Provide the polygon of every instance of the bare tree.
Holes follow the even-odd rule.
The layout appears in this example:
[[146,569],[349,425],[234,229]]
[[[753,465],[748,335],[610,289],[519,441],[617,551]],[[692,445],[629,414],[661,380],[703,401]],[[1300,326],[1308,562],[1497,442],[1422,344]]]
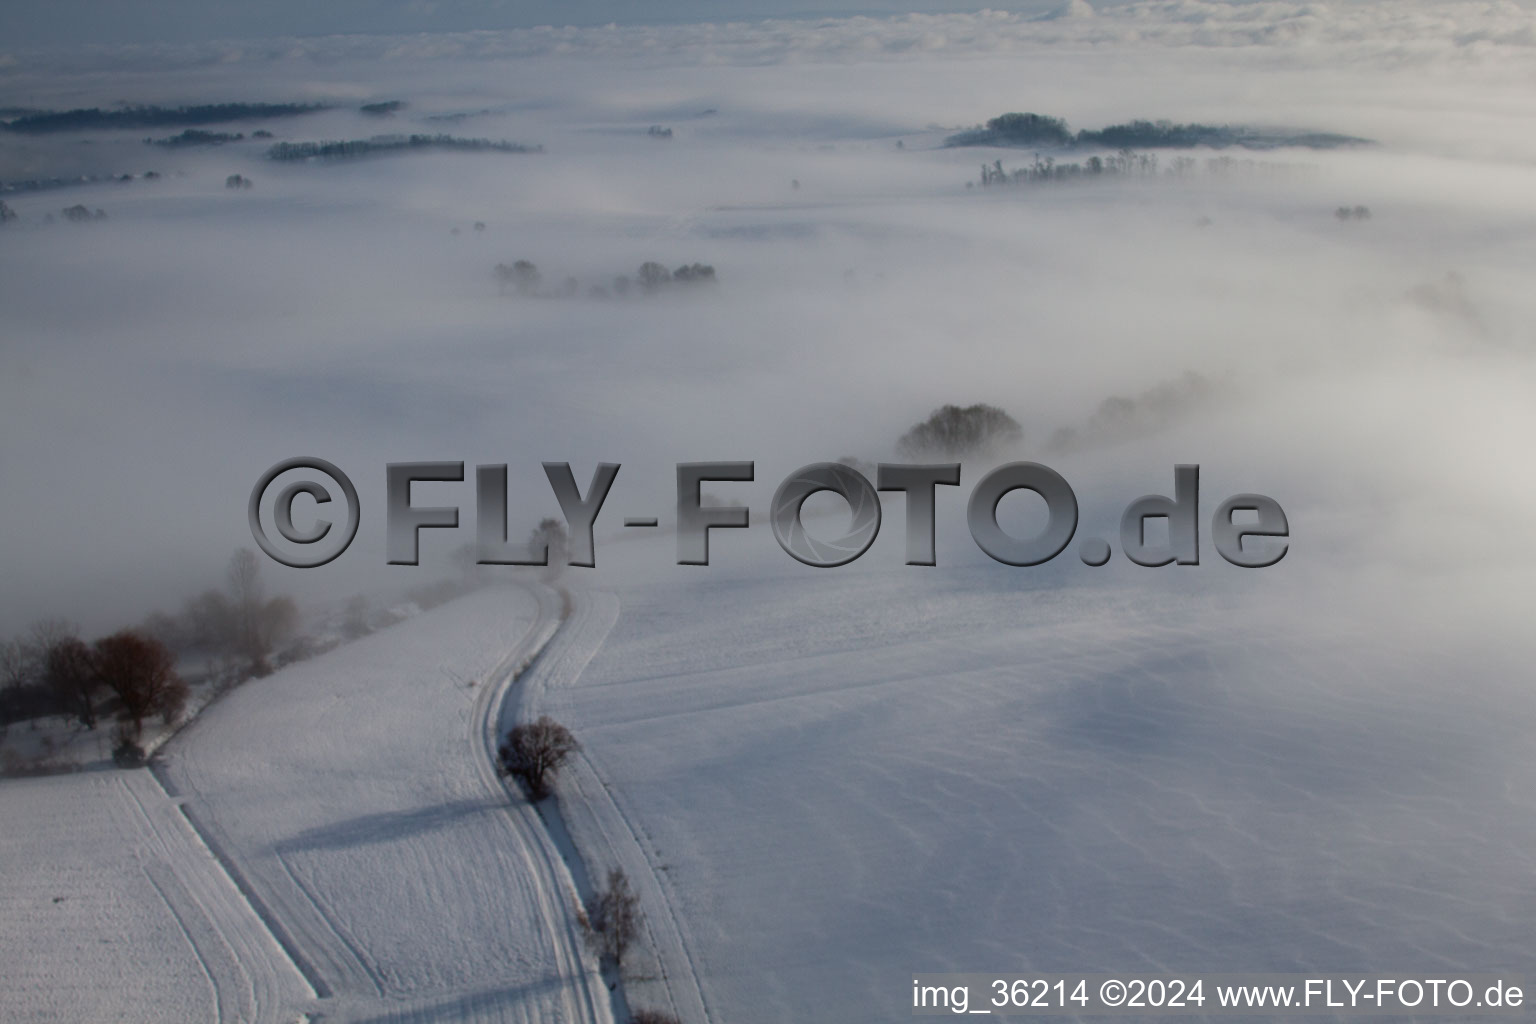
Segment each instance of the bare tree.
[[673,272],[672,280],[683,283],[703,283],[712,284],[716,282],[716,275],[714,266],[697,263],[682,266]]
[[672,274],[664,265],[654,261],[647,261],[640,266],[637,275],[638,280],[641,286],[648,291],[653,291],[671,282]]
[[73,705],[64,702],[49,683],[40,650],[30,638],[22,637],[0,643],[0,738],[3,738],[5,727],[11,723],[31,719],[35,730],[37,719],[51,714],[72,713]]
[[174,656],[163,644],[132,630],[125,630],[99,640],[95,644],[95,665],[101,681],[114,692],[122,705],[121,718],[132,727],[129,737],[136,742],[142,734],[143,723],[150,715],[159,713],[168,724],[183,710],[188,694],[187,686],[176,673]]
[[268,600],[260,574],[257,556],[250,548],[241,548],[232,556],[227,572],[227,577],[234,634],[233,641],[237,652],[248,660],[253,671],[260,676],[270,671],[268,659],[273,649],[292,633],[298,618],[297,608],[289,597],[281,596]]
[[52,642],[43,650],[43,677],[61,708],[66,708],[87,729],[94,730],[98,721],[97,699],[102,687],[102,681],[94,652],[75,636],[67,636]]
[[611,868],[608,873],[605,888],[594,894],[586,911],[586,933],[594,951],[603,960],[621,969],[625,953],[639,932],[643,919],[639,906],[639,896],[634,893],[625,873],[621,868]]
[[43,684],[52,695],[56,709],[74,716],[88,729],[94,729],[97,721],[96,698],[100,686],[91,663],[90,652],[78,639],[78,626],[63,618],[47,618],[34,622],[25,639],[18,641],[16,670],[22,674],[23,681]]
[[66,619],[54,617],[39,620],[30,627],[27,638],[24,642],[31,648],[33,655],[40,663],[46,656],[48,651],[58,643],[77,637],[79,630],[77,625]]
[[560,520],[552,517],[545,517],[530,534],[529,548],[536,558],[540,550],[547,550],[547,561],[544,576],[545,581],[551,581],[559,577],[566,567],[569,555],[568,537],[564,523]]
[[12,639],[0,643],[0,689],[11,690],[25,686],[32,678],[34,668],[32,654],[27,644],[19,639]]
[[935,411],[924,421],[912,427],[898,441],[898,450],[903,457],[918,459],[928,457],[956,457],[983,454],[1000,445],[1015,443],[1022,438],[1022,427],[1002,409],[984,404],[976,404],[966,407],[946,405]]
[[495,268],[495,273],[500,284],[504,287],[510,286],[520,294],[527,295],[536,295],[542,276],[534,262],[521,258],[510,265],[498,264]]
[[570,755],[581,749],[579,743],[567,728],[547,716],[541,716],[536,722],[516,725],[498,750],[502,772],[517,778],[527,787],[531,800],[538,801],[548,796],[553,778]]
[[256,554],[251,548],[239,548],[232,557],[227,570],[227,582],[234,613],[235,639],[242,652],[257,660],[264,656],[260,643],[260,611],[265,599]]
[[183,607],[182,616],[189,647],[208,651],[223,651],[233,647],[236,633],[236,619],[235,612],[228,599],[220,590],[208,590],[194,598],[189,599]]

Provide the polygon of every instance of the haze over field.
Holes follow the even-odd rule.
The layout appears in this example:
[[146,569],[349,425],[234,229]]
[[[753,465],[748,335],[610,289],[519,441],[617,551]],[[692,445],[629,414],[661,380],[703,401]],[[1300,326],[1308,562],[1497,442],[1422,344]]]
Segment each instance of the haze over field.
[[[508,463],[512,535],[559,511],[540,462],[569,461],[584,491],[596,462],[623,464],[597,526],[597,568],[567,570],[565,615],[521,708],[556,713],[587,747],[560,805],[585,872],[626,864],[656,922],[628,996],[714,1021],[883,1020],[904,1010],[906,973],[944,969],[1494,970],[1531,961],[1531,658],[1536,350],[1536,12],[1517,3],[1076,2],[1003,12],[745,9],[729,19],[682,3],[633,24],[592,4],[569,13],[498,9],[159,12],[154,40],[102,19],[80,33],[104,46],[60,46],[61,8],[28,12],[0,60],[0,194],[15,218],[0,224],[0,637],[62,615],[93,637],[179,607],[251,540],[245,502],[260,473],[291,455],[328,458],[358,483],[363,525],[347,554],[321,569],[261,568],[310,617],[447,574],[475,526],[474,464]],[[354,694],[389,646],[330,655],[246,687],[167,749],[267,907],[294,907],[310,879],[268,855],[301,833],[354,836],[322,801],[297,825],[250,795],[270,776],[298,789],[381,769],[303,723]],[[778,549],[765,517],[774,488],[798,466],[825,460],[897,461],[902,433],[944,403],[997,405],[1023,427],[1019,441],[965,461],[960,487],[939,489],[937,567],[903,565],[904,507],[888,500],[880,539],[853,566],[813,571]],[[440,996],[466,1013],[534,1013],[489,956],[468,974],[396,962],[398,947],[372,917],[345,941],[299,933],[297,957],[335,958],[331,1015],[418,1014]],[[1082,512],[1076,540],[1051,565],[1015,569],[988,560],[965,529],[966,498],[991,463],[1044,461],[1071,481]],[[1178,463],[1201,465],[1201,565],[1140,568],[1119,551],[1119,513],[1139,494],[1171,494]],[[751,505],[752,528],[712,534],[710,568],[675,565],[676,463],[754,459],[756,480],[705,486],[718,500]],[[464,460],[469,480],[416,486],[416,505],[457,504],[461,529],[422,531],[420,568],[384,564],[385,463]],[[1268,569],[1236,570],[1211,547],[1210,515],[1226,496],[1269,494],[1290,519],[1289,554]],[[1157,119],[1356,145],[1115,150],[1092,132]],[[452,685],[413,705],[359,707],[357,732],[480,785],[412,715],[460,714]],[[1008,111],[1050,115],[1089,133],[1074,145],[947,145]],[[321,752],[298,776],[246,733],[238,708],[283,728],[283,750]],[[495,612],[482,598],[409,627],[443,641]],[[30,906],[6,912],[63,949],[90,928],[78,914],[59,928]],[[712,266],[715,281],[646,290],[637,268]],[[40,967],[29,1020],[101,1007],[58,995]],[[429,798],[401,781],[353,802],[406,815]],[[131,112],[207,104],[298,104],[220,118]],[[0,816],[43,814],[39,791],[11,781],[0,785]],[[1044,516],[1020,493],[999,508],[1004,526],[1028,534]],[[152,987],[195,1008],[183,957]],[[368,895],[350,881],[314,896],[320,917]],[[1096,536],[1116,547],[1106,568],[1084,566],[1076,543]],[[7,876],[47,851],[10,839],[0,854]],[[812,531],[836,532],[841,503],[813,498]],[[475,634],[477,674],[515,645]],[[289,979],[271,990],[278,1009],[317,1008]],[[628,515],[660,517],[656,534],[621,530]],[[24,119],[96,107],[44,130]]]
[[[1045,22],[998,14],[829,23],[584,30],[190,47],[170,52],[176,73],[151,71],[160,57],[120,48],[94,59],[108,72],[51,75],[42,59],[16,58],[3,72],[10,106],[55,109],[126,102],[320,102],[328,112],[234,126],[297,142],[427,131],[545,146],[537,157],[441,154],[331,166],[270,164],[265,141],[171,151],[141,145],[155,130],[6,137],[3,179],[160,171],[162,179],[9,197],[22,219],[6,242],[8,521],[31,525],[8,542],[4,619],[16,629],[41,609],[108,624],[175,595],[191,564],[206,578],[246,533],[239,507],[260,469],[288,454],[319,450],[360,477],[377,510],[383,461],[425,457],[511,462],[516,501],[549,512],[538,460],[625,462],[621,485],[667,495],[672,462],[707,457],[761,459],[761,495],[793,465],[849,453],[877,459],[908,424],[945,401],[992,401],[1021,419],[1031,455],[1060,427],[1083,427],[1106,397],[1142,393],[1193,371],[1216,383],[1217,400],[1179,423],[1201,441],[1077,453],[1059,469],[1085,485],[1105,460],[1146,467],[1115,500],[1164,486],[1174,460],[1240,463],[1251,475],[1230,485],[1319,502],[1355,555],[1425,521],[1399,501],[1355,503],[1388,492],[1462,524],[1511,515],[1531,482],[1512,451],[1526,414],[1514,397],[1524,393],[1528,199],[1530,55],[1515,7],[1301,9],[1205,4],[1172,15],[1155,6]],[[1378,144],[1351,152],[1252,154],[1272,171],[1000,194],[964,190],[982,161],[1027,165],[1030,152],[937,149],[941,137],[1015,106],[1095,127],[1139,117],[1296,127],[1369,137]],[[692,303],[521,302],[497,292],[492,266],[531,258],[549,279],[604,283],[648,260],[715,263],[722,287]],[[1501,546],[1498,530],[1472,528],[1425,547],[1462,566]],[[109,211],[110,223],[41,231],[41,218],[75,202]],[[293,587],[380,565],[363,547]],[[1377,213],[1369,224],[1338,223],[1331,211],[1361,202]],[[358,114],[357,105],[394,98],[409,105],[385,119]],[[1425,488],[1427,455],[1456,478]],[[258,187],[236,194],[222,187],[228,173],[245,173]],[[113,538],[78,558],[80,537]],[[674,129],[670,142],[645,136],[650,123]],[[381,539],[377,517],[358,544]],[[429,535],[428,554],[455,542]]]

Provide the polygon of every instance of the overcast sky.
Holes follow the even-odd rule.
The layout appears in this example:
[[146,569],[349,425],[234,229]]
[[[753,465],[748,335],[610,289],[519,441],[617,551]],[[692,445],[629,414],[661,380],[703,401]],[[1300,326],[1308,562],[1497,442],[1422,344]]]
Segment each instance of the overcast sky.
[[1019,0],[985,3],[975,0],[609,0],[329,0],[325,3],[285,0],[257,4],[218,0],[159,0],[125,3],[103,0],[54,0],[13,5],[5,20],[6,49],[16,49],[72,43],[136,43],[160,40],[185,41],[224,37],[350,33],[393,33],[513,28],[544,25],[662,22],[862,14],[889,14],[910,11],[969,11],[984,7],[1016,11],[1050,11],[1066,0]]

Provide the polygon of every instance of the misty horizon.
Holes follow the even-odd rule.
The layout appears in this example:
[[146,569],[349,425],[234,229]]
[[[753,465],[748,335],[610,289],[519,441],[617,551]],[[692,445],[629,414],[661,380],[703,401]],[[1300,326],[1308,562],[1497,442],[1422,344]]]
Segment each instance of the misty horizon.
[[[765,0],[734,5],[728,10],[702,0],[663,0],[647,3],[601,0],[500,2],[479,0],[421,3],[352,0],[322,6],[296,4],[256,9],[232,3],[160,3],[127,16],[114,6],[89,0],[69,0],[24,12],[11,23],[10,48],[51,48],[82,44],[135,44],[245,38],[342,35],[382,35],[520,29],[543,26],[676,25],[697,23],[811,19],[977,11],[976,4],[947,0],[913,3],[908,0],[842,0],[836,3]],[[1017,0],[989,7],[1033,16],[1047,15],[1070,6],[1065,0]],[[1100,6],[1122,6],[1135,0],[1099,0]]]
[[[558,1020],[588,1024],[886,1020],[909,1010],[911,972],[1518,972],[1536,952],[1531,663],[1536,560],[1523,541],[1536,491],[1526,440],[1535,430],[1536,10],[1524,2],[1231,0],[803,5],[399,3],[113,6],[74,0],[16,12],[0,50],[0,809],[7,934],[0,1001],[36,1021]],[[1004,467],[1071,486],[1074,529],[1047,561],[1024,542],[1064,523],[1062,492],[976,490]],[[710,530],[704,566],[680,464],[733,463],[695,486],[702,506],[748,509],[747,524]],[[871,485],[895,465],[939,466],[932,513]],[[307,456],[346,474],[322,500],[271,468]],[[432,525],[411,535],[387,466],[436,463],[406,494]],[[356,539],[313,569],[268,553],[350,531]],[[577,505],[609,483],[588,555]],[[775,494],[804,498],[800,519],[775,514]],[[832,478],[853,497],[801,489]]]

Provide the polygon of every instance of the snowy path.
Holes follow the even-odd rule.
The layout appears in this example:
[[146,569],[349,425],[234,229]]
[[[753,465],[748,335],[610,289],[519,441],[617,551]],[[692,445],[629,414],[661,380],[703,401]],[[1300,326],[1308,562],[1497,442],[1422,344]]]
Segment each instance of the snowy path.
[[[610,867],[622,867],[640,898],[647,935],[627,966],[625,988],[631,1007],[668,1011],[682,1020],[703,1024],[711,1019],[690,951],[691,939],[674,909],[676,902],[664,877],[654,866],[658,861],[642,825],[625,809],[619,795],[601,778],[586,755],[580,753],[563,770],[557,782],[560,817],[580,853],[588,874],[600,878]],[[571,614],[508,701],[502,725],[508,729],[516,718],[533,718],[545,712],[561,720],[566,696],[600,648],[619,617],[619,600],[607,592],[576,592],[571,595]]]
[[551,591],[500,588],[477,593],[316,660],[242,687],[171,743],[164,775],[215,852],[225,861],[311,982],[319,998],[306,1006],[285,1006],[340,1020],[546,1022],[607,1022],[609,1001],[594,966],[584,957],[572,912],[572,882],[533,810],[509,799],[489,760],[492,725],[507,686],[556,630],[561,600]]

